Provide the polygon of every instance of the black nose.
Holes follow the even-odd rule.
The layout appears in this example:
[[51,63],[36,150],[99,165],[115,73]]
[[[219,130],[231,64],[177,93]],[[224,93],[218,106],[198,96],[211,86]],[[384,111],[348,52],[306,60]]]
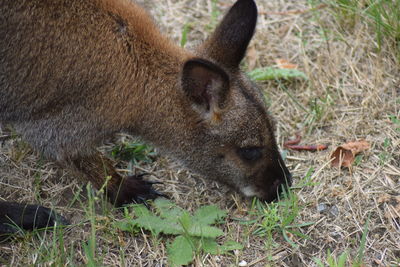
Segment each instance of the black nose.
[[284,167],[282,173],[282,168],[275,177],[275,178],[269,186],[268,186],[266,194],[264,196],[263,200],[267,202],[272,202],[280,199],[284,197],[284,196],[283,192],[287,193],[289,189],[292,184],[292,176],[290,172]]

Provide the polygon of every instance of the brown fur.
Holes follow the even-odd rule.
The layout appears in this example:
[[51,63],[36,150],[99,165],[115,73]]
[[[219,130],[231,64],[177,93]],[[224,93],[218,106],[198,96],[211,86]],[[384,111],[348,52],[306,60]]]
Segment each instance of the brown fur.
[[[129,202],[150,189],[139,180],[128,181],[115,172],[111,162],[96,151],[96,147],[118,132],[127,132],[151,143],[192,170],[210,179],[216,179],[237,189],[249,196],[255,195],[268,200],[275,198],[279,185],[290,181],[290,175],[280,157],[262,95],[255,85],[248,80],[238,67],[253,34],[257,12],[253,0],[239,0],[212,36],[194,52],[188,52],[174,45],[160,33],[144,10],[129,0],[14,0],[3,2],[0,6],[3,21],[0,27],[0,122],[13,125],[34,148],[51,158],[74,169],[87,178],[98,188],[102,186],[107,175],[111,176],[107,189],[111,197],[118,205]],[[250,160],[243,157],[258,153],[262,153]],[[130,186],[119,186],[125,182]],[[247,148],[252,151],[243,152]]]

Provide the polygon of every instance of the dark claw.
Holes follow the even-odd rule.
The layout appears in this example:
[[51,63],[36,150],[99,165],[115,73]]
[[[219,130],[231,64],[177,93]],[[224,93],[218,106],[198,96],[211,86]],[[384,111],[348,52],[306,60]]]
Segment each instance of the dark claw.
[[133,176],[134,178],[139,180],[143,180],[143,178],[146,174],[147,176],[147,173],[143,173]]
[[[166,195],[159,192],[151,187],[155,184],[162,184],[162,182],[156,181],[149,181],[143,180],[143,176],[147,174],[141,174],[134,176],[130,176],[124,179],[123,178],[123,183],[120,187],[118,194],[117,200],[115,202],[116,206],[120,206],[131,203],[142,203],[148,207],[146,200],[150,200],[159,197],[163,197],[168,198]],[[109,197],[112,199],[114,197]]]
[[137,197],[135,202],[139,204],[143,204],[147,209],[151,209],[150,208],[145,198],[143,197],[137,196],[139,197]]
[[151,185],[158,184],[163,184],[163,182],[157,181],[146,181],[147,183]]
[[155,195],[158,197],[163,197],[169,199],[169,198],[168,196],[153,189],[151,189],[150,192],[150,194]]
[[53,221],[53,226],[56,222],[59,227],[61,225],[64,226],[70,225],[70,222],[64,217],[58,214],[53,211],[51,211],[50,215]]

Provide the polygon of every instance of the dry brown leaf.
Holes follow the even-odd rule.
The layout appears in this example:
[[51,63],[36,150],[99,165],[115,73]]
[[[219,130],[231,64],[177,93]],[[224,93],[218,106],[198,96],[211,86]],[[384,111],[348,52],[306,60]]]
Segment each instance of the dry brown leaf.
[[331,154],[331,158],[332,160],[331,165],[334,167],[339,167],[341,166],[346,167],[350,167],[354,161],[356,155],[370,148],[370,144],[366,141],[365,140],[361,140],[359,141],[349,142],[340,146],[337,147],[335,151]]
[[297,69],[298,66],[295,64],[290,63],[288,60],[284,59],[276,59],[275,61],[278,67],[282,69]]

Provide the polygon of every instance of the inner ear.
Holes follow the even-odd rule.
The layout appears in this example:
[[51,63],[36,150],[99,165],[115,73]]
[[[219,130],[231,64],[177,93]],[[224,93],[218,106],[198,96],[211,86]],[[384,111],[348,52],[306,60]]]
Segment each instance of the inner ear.
[[202,113],[216,111],[225,107],[229,90],[229,78],[226,72],[211,62],[201,59],[191,59],[184,64],[182,72],[182,87],[184,92],[195,107]]

